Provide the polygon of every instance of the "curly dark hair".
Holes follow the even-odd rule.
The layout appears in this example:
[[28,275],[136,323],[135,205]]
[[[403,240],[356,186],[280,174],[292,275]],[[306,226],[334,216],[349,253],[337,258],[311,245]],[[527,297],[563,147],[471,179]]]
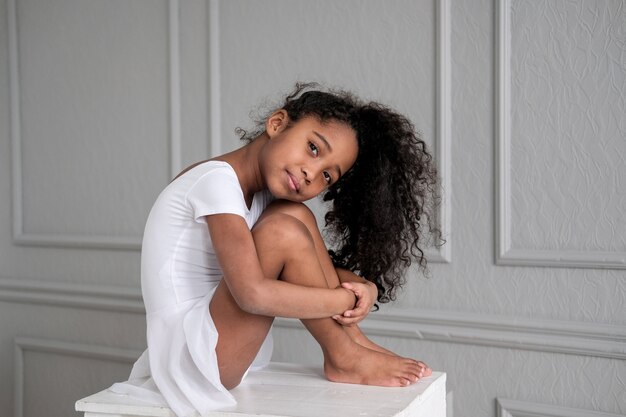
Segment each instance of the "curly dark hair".
[[[353,128],[356,133],[359,149],[356,163],[323,194],[323,200],[332,202],[332,208],[325,214],[326,234],[336,248],[328,251],[335,266],[351,270],[376,284],[378,291],[378,302],[385,303],[395,299],[397,289],[405,283],[404,272],[415,258],[418,262],[420,269],[427,274],[427,263],[423,249],[427,242],[439,246],[445,242],[437,225],[436,208],[440,202],[439,183],[436,169],[431,155],[410,121],[388,107],[375,102],[363,103],[352,94],[345,91],[321,91],[317,83],[297,83],[293,92],[286,97],[280,108],[286,110],[291,124],[307,116],[317,117],[322,123],[334,120],[345,123]],[[242,129],[236,129],[242,139],[250,140],[262,133],[262,118],[258,123],[259,129],[249,135]]]

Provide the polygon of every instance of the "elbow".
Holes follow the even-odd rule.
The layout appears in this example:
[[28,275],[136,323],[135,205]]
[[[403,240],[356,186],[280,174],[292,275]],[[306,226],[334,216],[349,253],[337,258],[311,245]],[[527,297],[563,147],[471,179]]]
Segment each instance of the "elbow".
[[233,294],[233,298],[234,298],[239,308],[245,312],[250,314],[259,315],[266,315],[266,303],[263,296],[258,288],[251,287],[246,288],[238,294]]

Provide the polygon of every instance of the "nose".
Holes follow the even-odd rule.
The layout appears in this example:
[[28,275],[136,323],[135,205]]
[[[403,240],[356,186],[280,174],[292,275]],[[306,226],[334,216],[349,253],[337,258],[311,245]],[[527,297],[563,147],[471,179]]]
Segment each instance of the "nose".
[[302,172],[304,176],[304,180],[307,186],[308,185],[309,185],[311,181],[311,178],[309,172],[310,172],[308,169],[304,168],[302,168]]
[[304,176],[304,180],[307,185],[308,185],[317,178],[320,174],[320,170],[314,167],[310,166],[306,167],[302,167],[302,171]]

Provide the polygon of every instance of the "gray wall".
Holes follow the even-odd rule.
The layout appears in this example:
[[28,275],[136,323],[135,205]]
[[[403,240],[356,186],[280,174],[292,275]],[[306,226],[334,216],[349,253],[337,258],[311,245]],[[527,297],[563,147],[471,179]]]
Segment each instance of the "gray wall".
[[[625,1],[455,0],[319,1],[291,0],[166,0],[0,0],[0,393],[0,415],[30,416],[71,416],[74,401],[126,377],[136,355],[145,347],[143,311],[139,289],[139,246],[143,224],[153,200],[172,175],[191,162],[238,147],[233,128],[251,126],[248,112],[276,102],[298,80],[315,80],[356,91],[364,98],[383,101],[412,117],[434,151],[442,176],[445,200],[440,213],[448,245],[430,253],[431,279],[424,279],[414,268],[408,272],[408,284],[397,302],[370,316],[363,326],[374,339],[402,354],[421,359],[447,374],[456,416],[594,416],[626,413],[626,7]],[[275,360],[320,363],[320,350],[296,321],[277,320]]]

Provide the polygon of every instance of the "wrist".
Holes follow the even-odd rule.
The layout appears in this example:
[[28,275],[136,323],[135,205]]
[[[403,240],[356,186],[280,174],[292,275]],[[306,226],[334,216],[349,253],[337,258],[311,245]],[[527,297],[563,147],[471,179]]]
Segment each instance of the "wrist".
[[358,297],[354,291],[344,288],[340,286],[336,288],[344,291],[343,292],[347,294],[346,300],[346,304],[345,305],[349,306],[343,310],[351,310],[355,308],[358,301]]

